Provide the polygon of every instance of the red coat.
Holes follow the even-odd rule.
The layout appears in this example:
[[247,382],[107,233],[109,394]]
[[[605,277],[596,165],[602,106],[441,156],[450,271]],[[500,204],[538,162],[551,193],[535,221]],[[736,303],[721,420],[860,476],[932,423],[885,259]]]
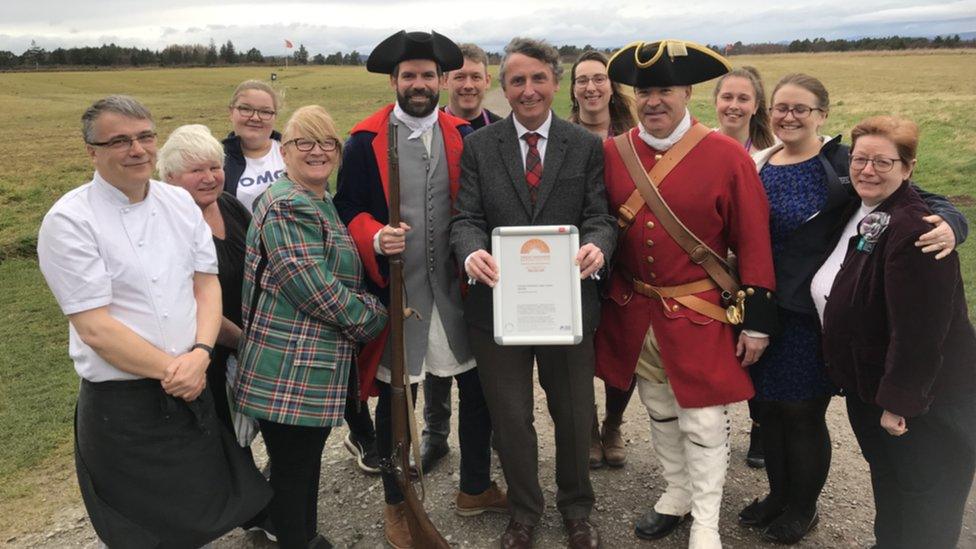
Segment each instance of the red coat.
[[[360,122],[350,131],[351,135],[345,146],[337,193],[334,202],[356,245],[365,270],[367,289],[380,297],[384,304],[388,304],[388,267],[384,258],[378,258],[373,249],[373,236],[389,221],[388,202],[388,121],[394,107],[391,102]],[[464,136],[471,131],[467,122],[438,110],[438,121],[444,141],[452,204],[456,197],[459,186],[460,162]],[[388,336],[388,330],[384,329],[382,333],[361,350],[357,360],[360,385],[360,397],[363,401],[371,394],[375,396],[374,379]]]
[[[597,375],[613,386],[626,389],[631,382],[648,327],[652,324],[664,367],[679,405],[684,408],[706,407],[745,400],[755,395],[751,380],[735,354],[736,330],[730,325],[699,314],[670,299],[649,298],[634,292],[627,273],[655,286],[676,286],[708,277],[704,269],[693,263],[645,205],[618,245],[595,342]],[[737,256],[741,284],[774,290],[774,273],[770,245],[768,202],[753,162],[739,143],[714,131],[699,143],[659,184],[660,193],[678,217],[697,236],[723,257],[730,248]],[[605,141],[605,183],[612,213],[627,200],[635,187],[612,140]],[[654,165],[657,152],[639,139],[638,128],[631,130],[640,161],[648,172]],[[719,305],[721,291],[716,289],[695,295]]]

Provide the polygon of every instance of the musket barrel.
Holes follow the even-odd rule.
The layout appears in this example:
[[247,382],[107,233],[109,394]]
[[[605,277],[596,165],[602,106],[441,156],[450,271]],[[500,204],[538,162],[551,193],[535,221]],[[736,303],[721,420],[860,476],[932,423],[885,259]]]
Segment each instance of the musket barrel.
[[[403,284],[403,259],[400,253],[388,257],[390,272],[390,292],[389,315],[391,347],[391,405],[392,447],[395,453],[394,472],[406,504],[406,518],[414,546],[419,548],[450,549],[449,545],[430,520],[410,480],[409,474],[410,468],[409,458],[410,441],[405,390],[409,390],[405,383],[404,303]],[[400,227],[400,185],[397,143],[397,127],[391,115],[388,130],[388,156],[389,226]]]

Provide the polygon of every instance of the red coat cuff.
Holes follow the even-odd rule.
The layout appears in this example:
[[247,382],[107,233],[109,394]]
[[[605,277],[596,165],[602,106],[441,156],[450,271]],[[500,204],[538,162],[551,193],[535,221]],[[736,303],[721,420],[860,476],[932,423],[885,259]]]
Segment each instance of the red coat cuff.
[[348,225],[349,231],[355,243],[367,275],[372,281],[380,287],[385,287],[388,281],[381,275],[373,244],[374,235],[385,226],[373,218],[370,214],[364,212],[355,216]]

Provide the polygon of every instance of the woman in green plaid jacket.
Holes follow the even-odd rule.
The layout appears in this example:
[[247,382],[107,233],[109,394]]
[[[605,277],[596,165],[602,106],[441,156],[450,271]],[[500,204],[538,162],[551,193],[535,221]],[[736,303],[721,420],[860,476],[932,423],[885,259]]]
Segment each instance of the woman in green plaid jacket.
[[317,533],[316,517],[321,453],[332,426],[341,423],[350,371],[354,368],[357,343],[374,339],[386,324],[385,308],[364,288],[362,267],[354,244],[337,214],[328,191],[328,178],[341,159],[341,144],[330,116],[322,107],[310,106],[297,110],[285,126],[281,148],[287,172],[259,198],[248,234],[242,304],[244,323],[235,394],[236,407],[241,413],[257,418],[270,456],[273,496],[268,511],[280,548],[328,547],[326,539]]

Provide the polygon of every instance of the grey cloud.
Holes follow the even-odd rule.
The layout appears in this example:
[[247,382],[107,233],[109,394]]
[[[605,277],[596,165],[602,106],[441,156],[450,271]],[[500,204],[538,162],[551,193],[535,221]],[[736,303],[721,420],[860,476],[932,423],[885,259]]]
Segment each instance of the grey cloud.
[[[750,0],[741,0],[738,4],[704,1],[693,4],[670,2],[628,4],[629,0],[611,0],[597,8],[568,5],[555,10],[544,6],[531,11],[497,10],[492,18],[473,8],[470,20],[437,11],[439,20],[432,18],[431,26],[458,41],[472,41],[491,51],[499,51],[516,34],[549,39],[550,43],[619,47],[634,40],[679,37],[705,43],[787,41],[798,38],[843,38],[894,34],[931,35],[976,30],[976,0],[963,0],[940,5],[929,0],[894,1],[888,0],[826,0],[820,4],[756,5]],[[200,20],[176,21],[161,16],[172,10],[202,6],[195,0],[170,0],[162,7],[132,0],[103,0],[92,2],[42,0],[0,7],[0,48],[20,53],[34,40],[47,49],[114,42],[118,44],[159,49],[173,43],[233,42],[240,51],[256,47],[268,56],[285,54],[284,39],[304,44],[312,54],[357,50],[365,54],[385,36],[403,27],[399,21],[383,21],[383,28],[320,25],[297,21],[289,23],[241,26]],[[9,23],[29,13],[33,20],[55,13],[63,20],[72,22],[71,30],[46,29],[36,35],[9,27]],[[255,0],[209,0],[204,7],[254,4],[257,19],[266,3]],[[349,5],[349,1],[306,1],[305,4]],[[90,23],[103,16],[112,24],[101,29]],[[120,23],[129,20],[140,29],[137,36]],[[357,0],[356,5],[379,4],[381,0]],[[151,7],[137,14],[137,7]],[[17,29],[31,25],[13,25]],[[295,9],[296,19],[302,11]]]
[[[271,2],[264,0],[167,0],[162,4],[144,0],[97,0],[85,2],[74,0],[41,0],[31,1],[3,0],[0,10],[0,21],[9,24],[48,24],[57,25],[67,21],[82,19],[96,20],[108,16],[114,17],[122,13],[131,13],[135,16],[144,17],[147,12],[169,11],[184,8],[242,5],[256,5],[257,11],[277,9],[280,2]],[[301,0],[301,3],[311,5],[385,5],[391,3],[387,0]]]

